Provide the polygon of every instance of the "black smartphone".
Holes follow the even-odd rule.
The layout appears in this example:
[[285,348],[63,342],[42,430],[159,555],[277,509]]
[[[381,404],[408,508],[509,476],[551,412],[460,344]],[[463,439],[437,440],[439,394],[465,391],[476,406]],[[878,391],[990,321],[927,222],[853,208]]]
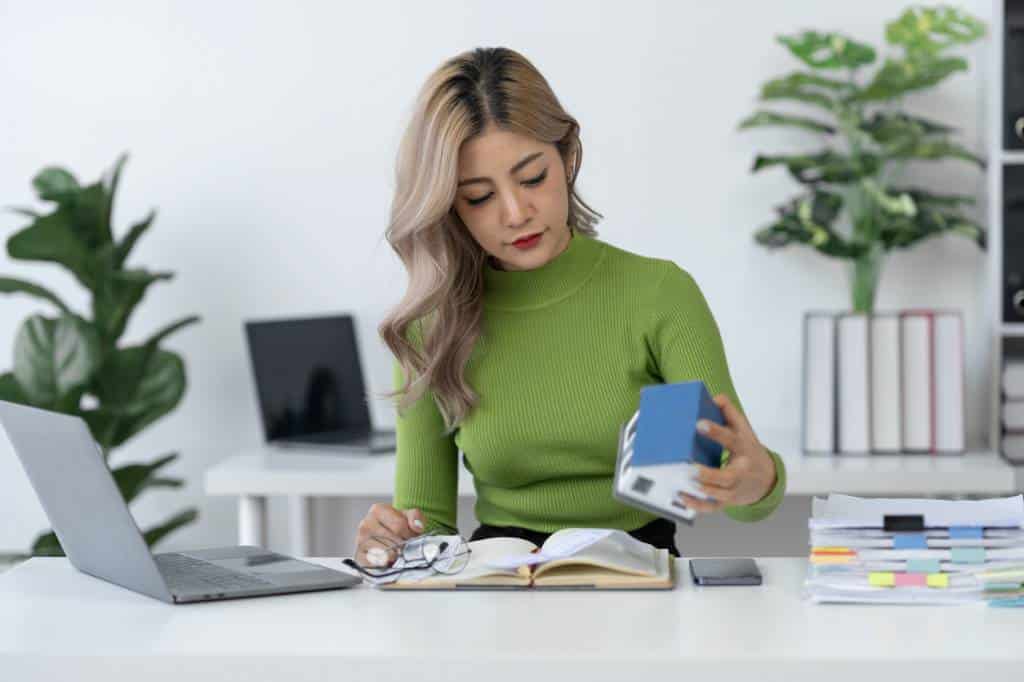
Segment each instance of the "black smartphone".
[[754,560],[750,558],[715,558],[713,559],[689,559],[689,566],[693,582],[697,585],[762,585],[762,576]]

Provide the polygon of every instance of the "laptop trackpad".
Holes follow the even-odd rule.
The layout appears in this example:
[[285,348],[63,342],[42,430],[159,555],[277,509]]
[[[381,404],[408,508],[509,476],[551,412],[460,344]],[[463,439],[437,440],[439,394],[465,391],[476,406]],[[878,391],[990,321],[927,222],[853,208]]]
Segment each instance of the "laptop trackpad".
[[256,554],[251,556],[208,560],[213,563],[224,568],[257,574],[276,574],[300,572],[306,572],[326,568],[321,566],[298,560],[279,554],[269,553],[265,554]]

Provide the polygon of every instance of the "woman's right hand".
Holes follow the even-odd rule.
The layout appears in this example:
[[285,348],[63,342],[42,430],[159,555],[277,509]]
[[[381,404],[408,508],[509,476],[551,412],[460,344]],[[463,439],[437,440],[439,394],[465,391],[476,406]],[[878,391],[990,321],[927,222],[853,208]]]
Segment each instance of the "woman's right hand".
[[[354,559],[360,566],[377,568],[391,566],[397,558],[396,552],[389,550],[387,544],[396,545],[422,534],[425,524],[425,518],[419,509],[399,510],[388,504],[374,503],[358,526]],[[373,538],[383,538],[384,543],[374,542]]]

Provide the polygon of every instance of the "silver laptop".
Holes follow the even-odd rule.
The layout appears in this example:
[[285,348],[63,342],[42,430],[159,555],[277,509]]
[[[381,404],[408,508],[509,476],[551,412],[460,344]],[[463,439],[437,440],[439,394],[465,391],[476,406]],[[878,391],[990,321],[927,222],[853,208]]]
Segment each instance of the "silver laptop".
[[359,577],[252,546],[240,546],[156,554],[150,552],[85,421],[81,418],[0,400],[0,422],[37,495],[68,559],[81,572],[172,604],[343,588],[361,583]]

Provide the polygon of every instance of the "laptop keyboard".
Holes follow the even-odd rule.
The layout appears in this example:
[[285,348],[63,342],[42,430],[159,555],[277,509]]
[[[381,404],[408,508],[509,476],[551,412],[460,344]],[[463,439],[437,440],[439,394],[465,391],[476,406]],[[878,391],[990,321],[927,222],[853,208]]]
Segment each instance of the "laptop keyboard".
[[213,588],[218,590],[247,588],[265,586],[274,586],[272,582],[244,573],[223,568],[212,563],[177,553],[167,553],[153,556],[159,569],[170,588],[197,588],[202,589]]

